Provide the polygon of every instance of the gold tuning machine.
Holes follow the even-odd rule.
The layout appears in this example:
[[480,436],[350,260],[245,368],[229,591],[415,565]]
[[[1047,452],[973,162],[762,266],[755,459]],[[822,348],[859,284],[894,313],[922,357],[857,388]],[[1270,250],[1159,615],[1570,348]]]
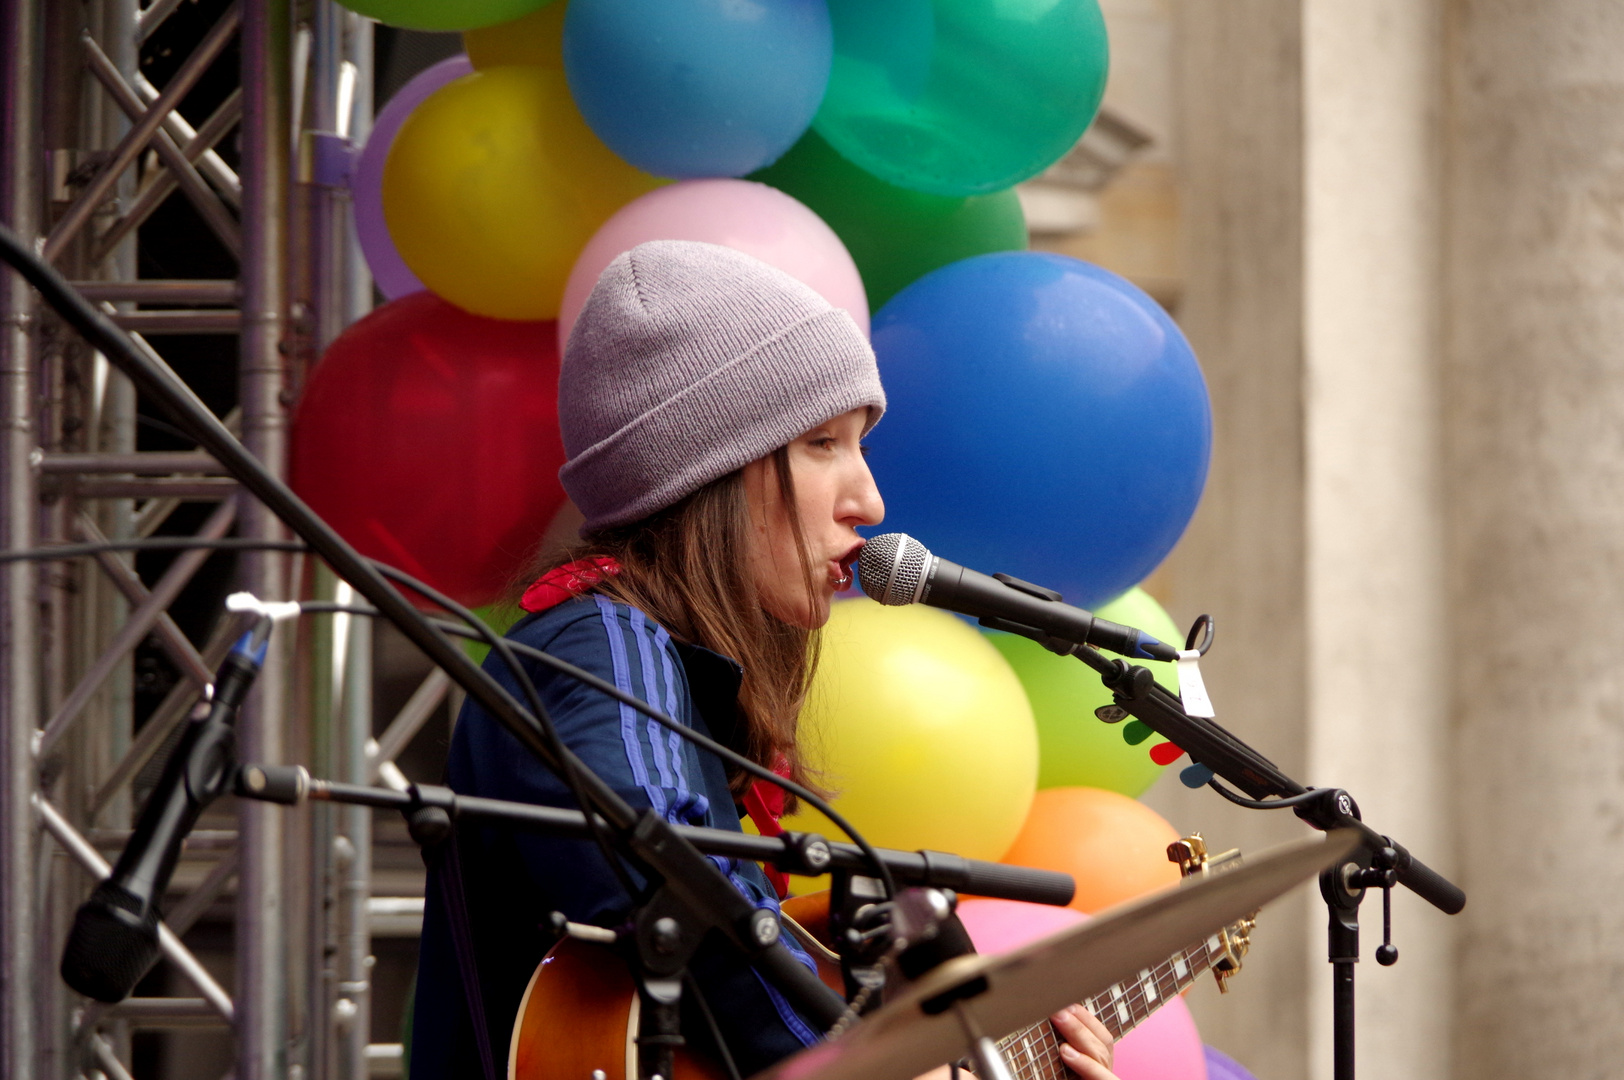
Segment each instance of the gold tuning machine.
[[[1178,865],[1182,878],[1205,877],[1213,870],[1241,861],[1240,849],[1233,849],[1214,855],[1210,854],[1205,839],[1197,831],[1167,846],[1167,858]],[[1210,965],[1220,992],[1227,993],[1227,980],[1242,968],[1242,961],[1250,946],[1250,934],[1255,927],[1258,912],[1254,912],[1219,931],[1220,956]]]

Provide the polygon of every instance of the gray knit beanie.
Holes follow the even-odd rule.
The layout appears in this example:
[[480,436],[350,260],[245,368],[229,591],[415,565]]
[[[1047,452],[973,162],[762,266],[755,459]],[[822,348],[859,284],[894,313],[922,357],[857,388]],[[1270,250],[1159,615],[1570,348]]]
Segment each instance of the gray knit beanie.
[[559,387],[560,428],[568,460],[558,473],[565,489],[585,518],[581,533],[633,522],[674,504],[706,484],[772,452],[818,424],[859,407],[868,406],[870,428],[886,407],[872,348],[849,315],[788,274],[733,249],[699,242],[654,240],[620,255],[604,270],[571,331],[563,359]]

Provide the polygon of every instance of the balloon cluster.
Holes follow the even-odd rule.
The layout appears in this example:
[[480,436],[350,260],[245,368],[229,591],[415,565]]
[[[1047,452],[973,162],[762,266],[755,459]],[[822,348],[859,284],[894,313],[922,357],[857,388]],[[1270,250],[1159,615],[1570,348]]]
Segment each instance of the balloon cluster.
[[[795,275],[869,328],[892,401],[889,421],[874,433],[875,470],[897,526],[969,563],[991,563],[1093,605],[1123,593],[1162,561],[1186,525],[1204,481],[1211,426],[1202,374],[1177,328],[1147,296],[1119,277],[1076,260],[1026,251],[1026,228],[1013,187],[1065,155],[1095,114],[1105,85],[1108,45],[1097,0],[352,0],[354,9],[396,26],[463,31],[466,53],[421,72],[383,108],[351,174],[358,240],[389,307],[426,291],[445,304],[417,304],[392,316],[393,383],[431,394],[448,363],[479,370],[503,324],[525,324],[535,379],[550,380],[575,318],[602,269],[619,253],[650,239],[686,239],[733,246]],[[370,555],[414,563],[461,601],[485,603],[528,554],[516,531],[561,510],[550,457],[503,460],[519,412],[442,414],[434,432],[357,430],[338,409],[296,416],[293,475],[317,509],[371,516],[348,536]],[[492,494],[447,517],[443,504],[403,496],[471,455],[501,475],[508,505]],[[466,440],[480,447],[413,471],[391,447],[422,435],[424,445]],[[352,326],[330,355],[377,351],[378,319]],[[454,307],[463,328],[453,354],[427,351],[442,330],[427,323]],[[324,363],[314,368],[306,396],[316,400],[339,374]],[[477,582],[438,567],[486,565]]]
[[[491,602],[543,535],[571,520],[557,478],[556,371],[573,322],[601,272],[617,255],[646,240],[696,240],[739,248],[802,280],[870,331],[890,403],[870,460],[889,509],[885,528],[908,532],[958,562],[1039,582],[1108,617],[1174,642],[1183,637],[1139,584],[1167,555],[1189,522],[1204,485],[1212,431],[1205,382],[1183,334],[1154,300],[1120,277],[1075,259],[1030,251],[1015,185],[1058,161],[1093,119],[1105,86],[1108,42],[1095,0],[347,0],[354,9],[396,26],[462,31],[466,53],[422,72],[381,110],[350,178],[358,239],[386,304],[341,335],[312,373],[294,421],[292,474],[298,491],[366,553],[404,566],[471,606]],[[1068,871],[1079,880],[1075,918],[1177,881],[1162,851],[1175,832],[1137,799],[1182,751],[1144,729],[1105,726],[1093,714],[1109,697],[1081,665],[926,607],[885,608],[857,598],[835,605],[803,723],[804,744],[841,808],[877,845],[939,849]],[[1166,1012],[1162,1071],[1119,1058],[1124,1080],[1206,1075],[1193,1025],[1179,1004]],[[966,920],[988,950],[1011,944],[999,925],[1039,926],[1057,916],[966,903]],[[835,832],[806,810],[784,826]],[[1152,665],[1158,680],[1177,691],[1168,665]]]

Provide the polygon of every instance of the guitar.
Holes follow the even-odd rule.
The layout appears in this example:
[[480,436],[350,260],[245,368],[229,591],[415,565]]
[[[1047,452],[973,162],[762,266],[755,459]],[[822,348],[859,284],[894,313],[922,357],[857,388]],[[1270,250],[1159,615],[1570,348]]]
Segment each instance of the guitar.
[[[566,937],[547,954],[533,975],[521,1001],[510,1041],[508,1071],[509,1080],[636,1080],[636,1041],[641,1003],[632,977],[621,961],[597,945]],[[1118,1039],[1209,970],[1215,975],[1221,992],[1227,992],[1227,979],[1240,969],[1256,919],[1248,917],[1082,1002]],[[1061,1080],[1072,1075],[1059,1058],[1059,1040],[1046,1017],[997,1041],[1016,1080]],[[783,905],[787,928],[811,936],[809,947],[825,983],[841,992],[842,976],[827,947],[827,893],[789,899]],[[1240,856],[1235,850],[1211,857],[1199,833],[1170,844],[1167,854],[1185,877],[1202,876]],[[678,1052],[673,1080],[725,1080],[721,1066],[697,1054]]]

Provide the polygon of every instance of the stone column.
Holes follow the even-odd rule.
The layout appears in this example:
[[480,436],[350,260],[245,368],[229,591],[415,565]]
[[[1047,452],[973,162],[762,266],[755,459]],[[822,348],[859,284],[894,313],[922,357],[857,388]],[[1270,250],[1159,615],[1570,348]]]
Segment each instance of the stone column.
[[1452,109],[1449,146],[1447,409],[1448,564],[1451,572],[1450,666],[1456,694],[1458,812],[1462,874],[1469,896],[1460,948],[1459,1076],[1611,1076],[1624,1060],[1624,1027],[1618,1020],[1624,953],[1624,881],[1624,663],[1620,662],[1618,614],[1624,607],[1624,61],[1624,8],[1611,0],[1547,0],[1537,3],[1451,1],[1449,27]]
[[[1221,718],[1289,773],[1302,774],[1306,761],[1306,565],[1302,387],[1304,350],[1301,0],[1223,0],[1176,4],[1180,196],[1183,214],[1185,286],[1177,313],[1206,372],[1214,407],[1215,449],[1204,502],[1163,576],[1171,613],[1183,624],[1207,611],[1218,619],[1217,646],[1204,670]],[[1189,998],[1204,1039],[1242,1060],[1262,1080],[1297,1080],[1305,1075],[1308,1050],[1307,906],[1302,895],[1269,909],[1258,928],[1256,949],[1231,993],[1222,997],[1203,984]],[[1201,829],[1218,849],[1236,846],[1255,851],[1301,834],[1295,818],[1234,808],[1209,790],[1188,792],[1169,775],[1146,798],[1182,831]]]
[[[1246,0],[1180,5],[1180,158],[1187,272],[1180,318],[1210,378],[1216,424],[1214,465],[1203,505],[1168,571],[1171,608],[1181,621],[1207,610],[1219,620],[1218,646],[1205,667],[1222,722],[1303,783],[1351,789],[1370,820],[1441,870],[1450,868],[1444,769],[1448,690],[1444,664],[1437,368],[1439,15],[1432,0]],[[1250,961],[1228,997],[1191,996],[1203,1035],[1268,1080],[1331,1077],[1330,970],[1325,958],[1325,914],[1316,892],[1306,890],[1265,912]],[[1359,999],[1360,1075],[1431,1080],[1449,1072],[1450,927],[1445,917],[1404,896],[1396,904],[1400,966],[1385,970],[1372,962],[1382,922],[1378,895],[1366,907]],[[1214,844],[1257,849],[1307,832],[1289,813],[1234,809],[1208,791],[1184,792],[1168,777],[1150,797],[1182,829],[1203,828]]]
[[[1304,4],[1305,202],[1304,210],[1306,591],[1309,746],[1304,784],[1345,787],[1357,797],[1366,820],[1442,873],[1452,871],[1447,759],[1448,675],[1453,661],[1446,643],[1439,474],[1441,441],[1438,394],[1439,200],[1438,106],[1442,79],[1439,7],[1431,0],[1309,0]],[[1403,889],[1392,898],[1399,964],[1387,969],[1372,962],[1382,931],[1380,893],[1371,894],[1362,910],[1362,961],[1357,970],[1357,1055],[1360,1076],[1427,1079],[1448,1076],[1453,920]],[[1332,1057],[1331,989],[1325,956],[1325,918],[1321,907],[1309,923],[1310,1077],[1330,1080]]]

